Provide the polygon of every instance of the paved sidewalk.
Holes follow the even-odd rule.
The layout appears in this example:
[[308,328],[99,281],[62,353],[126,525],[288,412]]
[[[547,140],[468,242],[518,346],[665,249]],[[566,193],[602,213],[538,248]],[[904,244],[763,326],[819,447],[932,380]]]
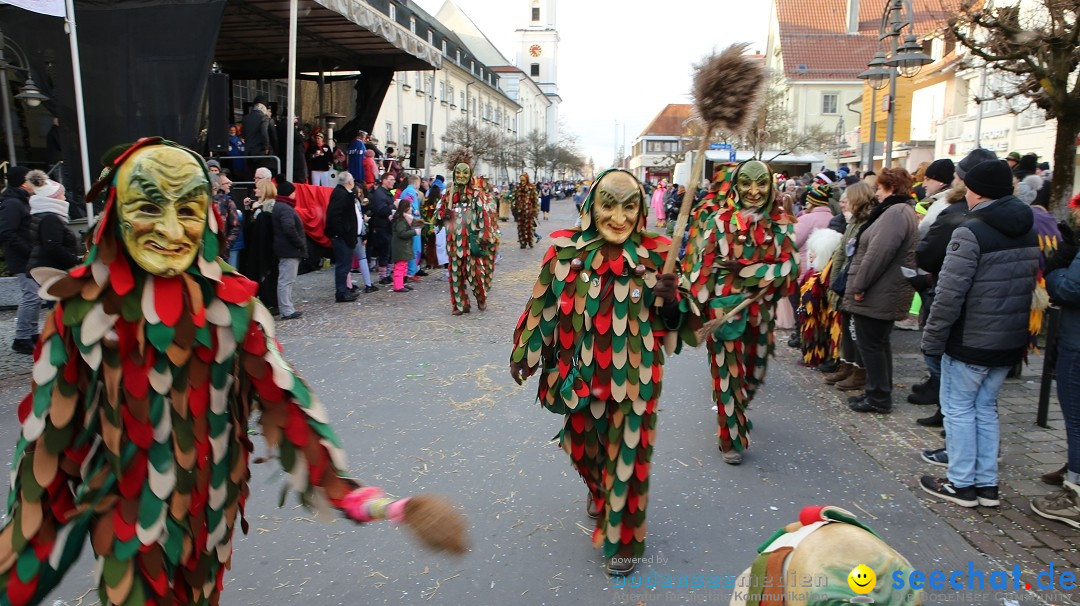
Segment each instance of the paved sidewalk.
[[[834,417],[839,427],[888,472],[921,499],[929,511],[943,519],[980,551],[1006,568],[1019,564],[1025,575],[1047,569],[1053,562],[1056,570],[1080,568],[1080,533],[1065,524],[1040,518],[1030,510],[1030,499],[1059,490],[1038,480],[1041,474],[1062,467],[1066,458],[1066,438],[1062,414],[1054,391],[1050,406],[1048,429],[1035,425],[1043,356],[1031,355],[1021,377],[1007,380],[999,397],[1002,451],[999,472],[1002,507],[968,509],[928,497],[917,484],[921,475],[945,476],[945,468],[924,463],[920,457],[921,450],[945,446],[939,429],[918,426],[914,419],[932,414],[934,406],[918,406],[905,402],[911,385],[920,381],[927,375],[919,347],[920,332],[895,330],[892,337],[895,370],[894,411],[888,415],[853,413],[846,406],[846,394],[821,383],[821,372],[803,368],[799,372],[807,388],[836,403]],[[797,352],[783,344],[787,339],[778,335],[777,363],[794,367],[798,358]],[[1080,603],[1080,589],[1068,593],[1074,603]]]

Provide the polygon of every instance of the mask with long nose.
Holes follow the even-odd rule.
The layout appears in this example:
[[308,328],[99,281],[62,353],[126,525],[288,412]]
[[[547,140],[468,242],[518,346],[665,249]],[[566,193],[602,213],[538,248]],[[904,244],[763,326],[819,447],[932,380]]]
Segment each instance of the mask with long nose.
[[137,151],[119,169],[116,181],[118,224],[124,246],[135,263],[149,273],[160,276],[176,276],[188,269],[196,259],[206,224],[210,197],[210,188],[202,168],[192,155],[180,149],[163,146],[151,146]]
[[628,173],[614,171],[604,177],[598,184],[594,196],[594,203],[592,209],[594,223],[598,232],[604,240],[614,244],[623,244],[636,229],[642,209],[641,191],[638,182]]

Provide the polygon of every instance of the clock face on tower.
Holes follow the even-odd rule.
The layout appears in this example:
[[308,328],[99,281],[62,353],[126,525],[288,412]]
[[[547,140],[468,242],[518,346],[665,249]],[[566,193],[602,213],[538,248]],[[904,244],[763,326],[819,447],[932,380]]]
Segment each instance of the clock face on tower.
[[534,44],[529,48],[529,52],[532,57],[538,57],[542,54],[542,49],[540,45]]

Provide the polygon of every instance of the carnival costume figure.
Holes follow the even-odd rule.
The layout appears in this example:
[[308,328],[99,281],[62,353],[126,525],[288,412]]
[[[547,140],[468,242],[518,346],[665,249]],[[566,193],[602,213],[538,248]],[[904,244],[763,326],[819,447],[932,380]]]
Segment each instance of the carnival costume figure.
[[38,604],[61,580],[88,540],[100,565],[99,594],[102,604],[217,604],[231,559],[233,529],[238,521],[246,533],[244,506],[249,494],[250,418],[254,412],[273,457],[280,461],[305,505],[332,505],[357,522],[388,518],[408,521],[430,496],[392,502],[376,487],[362,487],[347,475],[345,457],[322,404],[282,357],[271,314],[255,296],[257,286],[219,258],[221,222],[210,206],[209,174],[195,153],[157,137],[110,151],[103,174],[86,199],[105,193],[105,208],[94,230],[85,262],[68,272],[42,268],[35,273],[43,297],[55,301],[35,349],[31,392],[17,408],[22,431],[15,447],[6,524],[0,532],[0,604]]
[[633,568],[632,558],[643,555],[651,453],[654,444],[664,356],[678,351],[684,338],[693,338],[690,303],[678,294],[675,274],[658,274],[670,245],[669,239],[644,231],[648,205],[642,186],[628,171],[610,170],[601,174],[582,206],[580,227],[554,232],[530,300],[517,324],[510,366],[512,375],[518,383],[540,370],[538,397],[542,407],[566,417],[558,440],[588,488],[587,514],[596,519],[593,544],[603,549],[611,574],[624,574]]
[[484,191],[475,187],[472,182],[472,169],[467,163],[456,163],[453,175],[454,184],[444,196],[437,211],[438,218],[447,228],[447,252],[449,259],[450,300],[454,316],[470,313],[470,302],[466,288],[471,282],[478,309],[483,312],[486,308],[486,289],[488,265],[494,261],[495,228]]
[[537,218],[539,211],[539,196],[536,186],[530,182],[528,175],[524,173],[520,176],[519,182],[513,193],[513,212],[517,221],[518,237],[520,248],[533,247]]
[[791,219],[776,202],[771,170],[764,162],[753,160],[739,164],[732,177],[733,187],[727,203],[706,220],[693,255],[687,255],[684,275],[693,298],[710,321],[719,320],[742,304],[746,305],[729,320],[706,337],[713,383],[713,396],[718,410],[718,442],[725,462],[738,465],[749,442],[748,433],[752,426],[746,415],[746,409],[764,378],[768,358],[774,347],[774,313],[776,302],[791,293],[796,286],[798,258]]

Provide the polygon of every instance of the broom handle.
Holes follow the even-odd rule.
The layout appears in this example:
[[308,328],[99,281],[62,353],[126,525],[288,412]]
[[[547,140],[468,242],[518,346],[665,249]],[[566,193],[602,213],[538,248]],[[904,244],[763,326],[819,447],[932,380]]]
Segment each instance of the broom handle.
[[767,290],[763,288],[754,295],[745,299],[732,309],[719,318],[707,322],[698,332],[699,340],[703,341],[717,329],[727,322],[732,318],[755,302],[761,299]]
[[[673,239],[662,269],[662,273],[672,273],[674,268],[693,203],[693,199],[697,188],[695,183],[697,176],[703,171],[706,152],[709,144],[711,129],[706,129],[706,134],[702,136],[702,141],[697,154],[692,165],[690,180],[682,201],[678,217],[673,234]],[[657,297],[654,304],[659,307],[664,304],[664,299]]]

